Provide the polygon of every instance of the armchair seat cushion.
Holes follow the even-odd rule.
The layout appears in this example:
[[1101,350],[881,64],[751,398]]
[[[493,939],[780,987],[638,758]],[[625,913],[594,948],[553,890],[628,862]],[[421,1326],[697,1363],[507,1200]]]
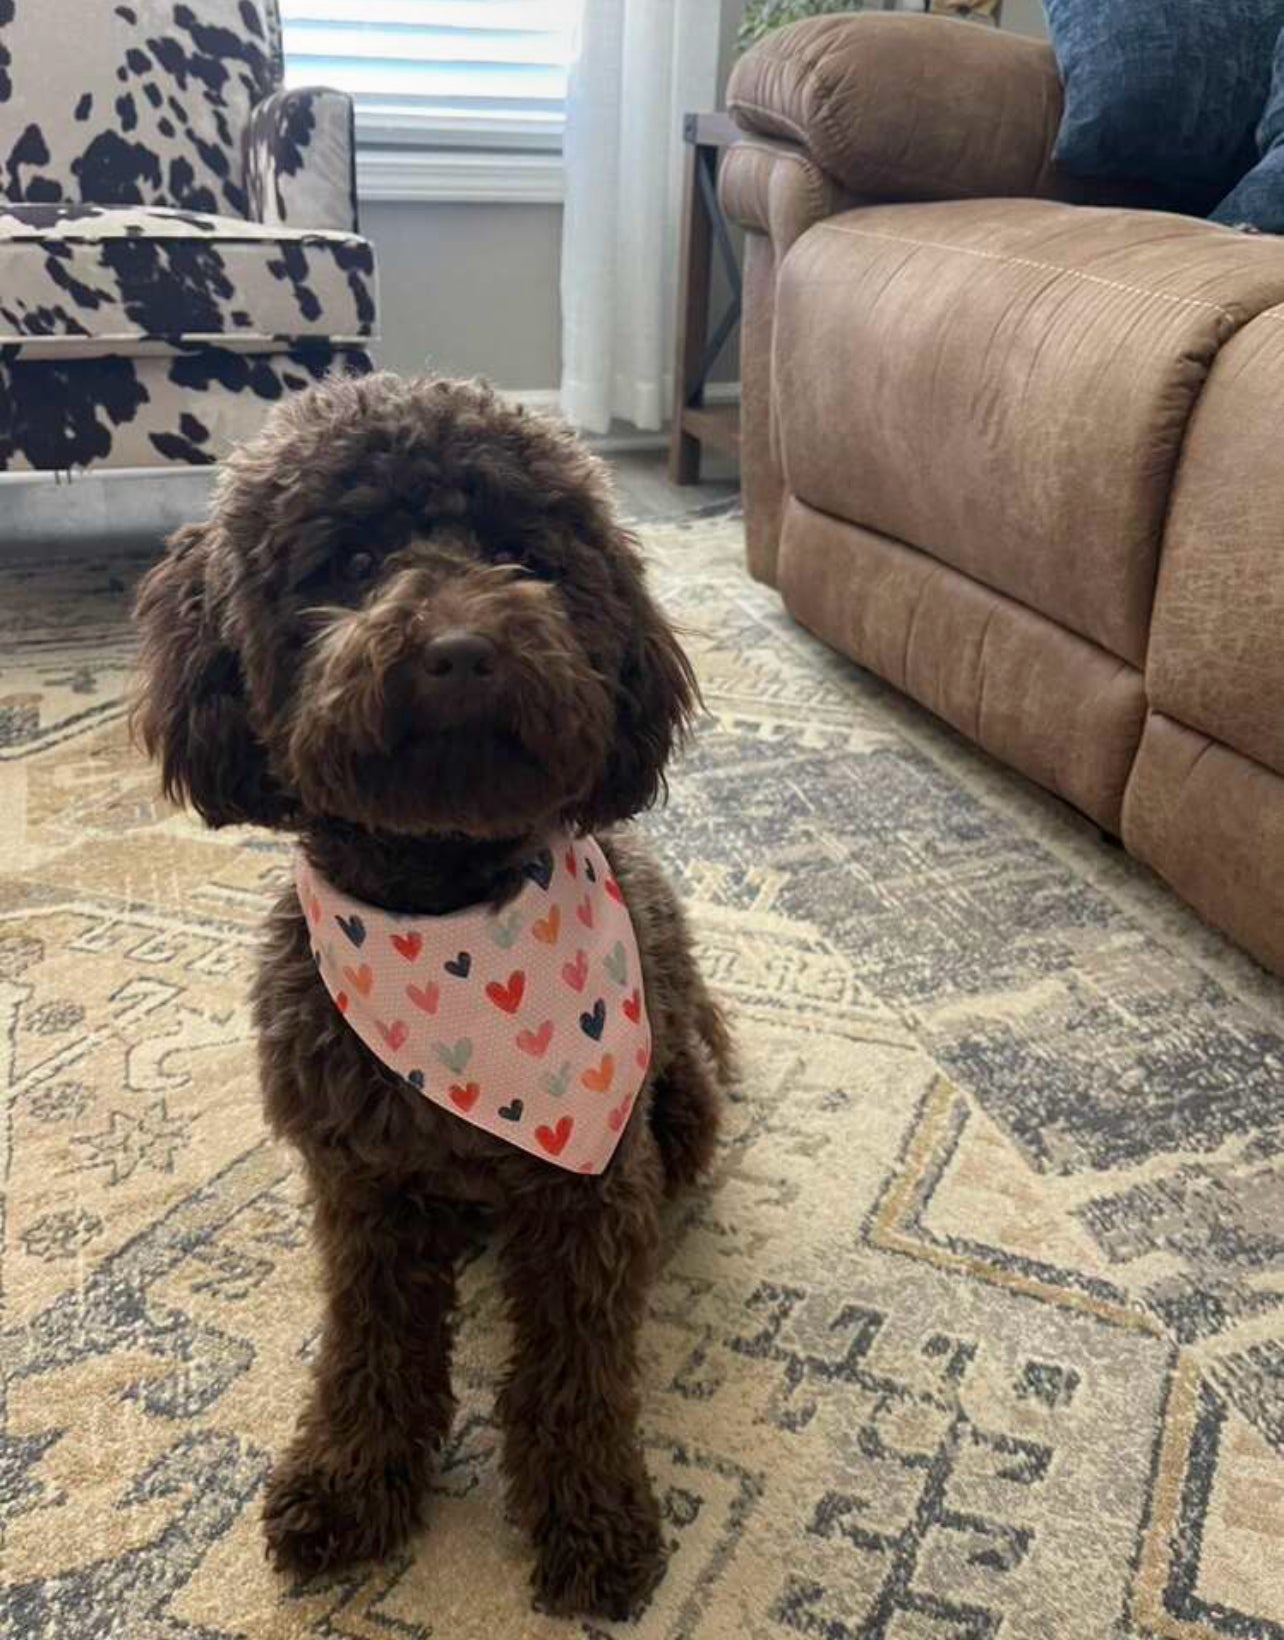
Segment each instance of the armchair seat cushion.
[[284,352],[313,341],[339,347],[363,344],[373,335],[376,296],[372,248],[356,233],[294,228],[166,208],[134,206],[111,209],[88,205],[0,203],[0,359],[65,359],[171,352],[209,345],[253,352]]

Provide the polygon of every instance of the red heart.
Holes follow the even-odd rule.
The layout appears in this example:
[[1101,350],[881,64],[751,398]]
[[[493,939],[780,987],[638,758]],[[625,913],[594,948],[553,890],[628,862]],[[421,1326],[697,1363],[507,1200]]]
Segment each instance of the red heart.
[[426,986],[420,987],[414,984],[408,984],[405,989],[408,998],[416,1008],[430,1015],[436,1014],[439,1000],[439,985],[435,982],[430,982]]
[[573,1128],[573,1118],[567,1115],[561,1117],[554,1128],[543,1125],[536,1128],[535,1137],[543,1149],[553,1156],[559,1156],[569,1141]]
[[637,1050],[636,1061],[639,1067],[645,1071],[650,1061],[650,1049],[649,1044]]
[[588,972],[588,960],[585,952],[581,949],[577,953],[576,962],[563,964],[562,975],[565,982],[573,989],[578,992],[582,991]]
[[487,983],[486,994],[490,1000],[503,1011],[510,1014],[515,1013],[520,1005],[524,992],[525,976],[523,971],[515,971],[510,975],[506,985],[495,982]]
[[620,1104],[611,1110],[608,1117],[609,1126],[615,1133],[620,1131],[628,1117],[633,1102],[631,1094],[625,1098]]
[[552,945],[556,942],[560,926],[560,908],[555,904],[546,917],[535,921],[533,925],[534,937],[541,942]]
[[408,934],[393,934],[391,938],[394,946],[403,957],[410,961],[414,961],[418,957],[423,945],[423,937],[417,932],[412,932]]
[[451,1085],[449,1092],[450,1099],[458,1108],[464,1111],[469,1111],[479,1098],[480,1090],[478,1083],[469,1081],[466,1085]]
[[516,1041],[520,1050],[534,1057],[543,1057],[547,1050],[553,1036],[553,1025],[551,1020],[545,1020],[536,1033],[525,1029],[519,1032]]
[[396,1052],[402,1047],[406,1040],[407,1034],[407,1027],[403,1021],[397,1019],[390,1026],[379,1020],[375,1020],[382,1036],[391,1051]]
[[581,1077],[582,1084],[592,1092],[604,1092],[609,1090],[612,1084],[615,1066],[613,1057],[609,1052],[603,1055],[599,1066],[585,1070]]
[[350,967],[344,967],[344,975],[359,993],[364,997],[369,995],[373,981],[373,974],[369,964],[362,964],[356,971]]
[[635,987],[630,997],[623,1002],[623,1011],[628,1019],[635,1024],[639,1023],[641,1012],[641,999],[639,990]]
[[347,993],[342,991],[337,994],[335,1000],[341,1014],[345,1014],[349,1006],[349,999]]
[[587,895],[577,909],[577,917],[584,926],[592,928],[594,923],[594,919],[591,899]]
[[576,857],[573,848],[568,848],[564,856],[564,860],[567,870],[572,877],[578,876],[578,866]]
[[612,876],[607,876],[604,885],[606,891],[617,903],[624,904],[624,897],[623,892],[617,880]]

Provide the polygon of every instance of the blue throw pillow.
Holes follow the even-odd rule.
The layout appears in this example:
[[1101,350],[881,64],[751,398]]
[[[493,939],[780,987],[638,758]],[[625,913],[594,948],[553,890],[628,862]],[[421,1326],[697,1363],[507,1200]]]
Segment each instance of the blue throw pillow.
[[1284,234],[1284,33],[1282,29],[1276,45],[1273,80],[1265,114],[1258,128],[1259,162],[1221,203],[1213,213],[1213,219],[1228,226],[1249,227],[1273,234]]
[[1068,174],[1146,182],[1166,192],[1175,206],[1203,213],[1211,208],[1255,161],[1253,131],[1269,92],[1272,48],[1284,24],[1284,0],[1045,0],[1051,38],[1065,86],[1065,108],[1054,157]]

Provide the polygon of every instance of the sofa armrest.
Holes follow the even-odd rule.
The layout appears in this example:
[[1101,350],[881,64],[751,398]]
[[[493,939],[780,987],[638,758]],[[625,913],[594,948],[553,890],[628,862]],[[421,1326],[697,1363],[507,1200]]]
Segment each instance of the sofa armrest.
[[1050,161],[1062,111],[1062,90],[1052,49],[1045,43],[943,17],[866,13],[810,18],[768,34],[734,65],[728,89],[728,109],[744,130],[798,144],[829,176],[865,201],[1058,195]]
[[323,87],[277,90],[252,109],[245,140],[245,178],[251,219],[270,224],[355,231],[357,226],[353,105],[348,94]]

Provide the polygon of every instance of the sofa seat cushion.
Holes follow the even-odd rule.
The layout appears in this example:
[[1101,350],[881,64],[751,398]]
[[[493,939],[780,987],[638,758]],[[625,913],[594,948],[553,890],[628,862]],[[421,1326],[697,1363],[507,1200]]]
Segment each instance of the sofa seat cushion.
[[312,339],[341,345],[368,340],[372,334],[375,310],[374,262],[370,243],[353,233],[289,228],[157,207],[106,208],[82,205],[0,204],[0,358],[57,359],[144,354],[210,344],[264,352],[283,351]]
[[1172,479],[1192,406],[1221,347],[1254,316],[1284,300],[1284,244],[1167,214],[1069,206],[1041,201],[995,200],[863,208],[842,214],[803,233],[782,264],[773,354],[780,445],[788,489],[812,507],[907,543],[1053,619],[1138,667],[1144,662],[1159,547]]
[[1269,311],[1237,335],[1219,358],[1192,417],[1165,532],[1147,666],[1147,693],[1154,709],[1284,776],[1284,468],[1280,456],[1280,419],[1284,398],[1284,308]]

